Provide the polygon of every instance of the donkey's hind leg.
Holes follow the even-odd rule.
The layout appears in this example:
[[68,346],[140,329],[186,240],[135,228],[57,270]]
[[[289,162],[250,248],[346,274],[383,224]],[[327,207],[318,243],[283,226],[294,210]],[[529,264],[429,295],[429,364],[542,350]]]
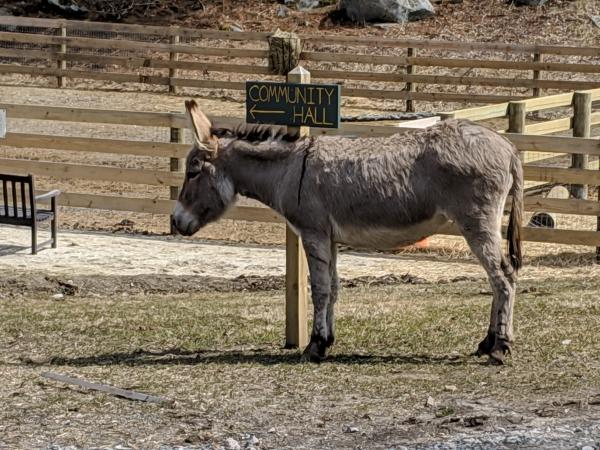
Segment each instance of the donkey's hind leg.
[[326,343],[326,347],[331,347],[335,341],[335,303],[337,302],[339,287],[339,280],[337,270],[337,244],[333,241],[331,244],[331,256],[329,268],[329,272],[331,289],[330,294],[327,311],[327,317],[328,337]]
[[513,331],[512,326],[514,301],[516,288],[511,266],[503,254],[500,226],[500,218],[492,218],[492,220],[484,220],[480,218],[472,220],[463,218],[458,224],[469,246],[484,268],[487,274],[493,293],[493,299],[490,318],[490,322],[487,335],[479,345],[476,354],[480,356],[488,354],[494,363],[502,363],[506,354],[510,352],[510,347],[513,341]]

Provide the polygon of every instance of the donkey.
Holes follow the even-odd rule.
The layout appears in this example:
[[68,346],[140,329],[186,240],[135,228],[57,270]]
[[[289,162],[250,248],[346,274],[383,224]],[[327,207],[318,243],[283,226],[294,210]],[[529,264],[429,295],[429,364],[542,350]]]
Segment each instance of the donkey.
[[[339,137],[300,138],[285,133],[285,128],[257,125],[218,128],[213,126],[194,100],[185,103],[194,138],[194,145],[188,155],[185,179],[173,215],[173,225],[183,235],[192,235],[205,225],[220,218],[233,203],[238,194],[258,200],[281,214],[301,239],[307,255],[314,309],[314,321],[310,342],[303,353],[302,360],[321,361],[334,342],[334,308],[338,295],[338,277],[336,268],[337,244],[378,249],[393,249],[416,242],[439,231],[449,221],[454,222],[487,273],[493,292],[493,298],[489,328],[475,355],[489,355],[491,362],[502,364],[513,343],[513,308],[518,270],[521,266],[521,226],[523,190],[522,166],[516,148],[498,133],[465,120],[446,120],[427,129],[381,138],[356,139]],[[509,194],[512,200],[507,232],[508,256],[503,254],[501,229],[504,207]]]

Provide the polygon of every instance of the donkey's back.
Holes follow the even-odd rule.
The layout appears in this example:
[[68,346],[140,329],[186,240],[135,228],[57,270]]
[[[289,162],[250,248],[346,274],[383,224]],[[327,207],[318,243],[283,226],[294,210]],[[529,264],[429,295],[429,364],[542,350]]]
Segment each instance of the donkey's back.
[[491,130],[467,121],[449,120],[427,129],[383,138],[357,139],[322,138],[317,140],[307,161],[302,189],[305,217],[312,221],[327,220],[334,231],[337,241],[352,245],[380,248],[392,248],[414,242],[436,232],[449,219],[456,221],[463,217],[481,215],[482,210],[490,210],[490,219],[497,220],[514,180],[514,172],[521,168],[516,150],[510,142]]

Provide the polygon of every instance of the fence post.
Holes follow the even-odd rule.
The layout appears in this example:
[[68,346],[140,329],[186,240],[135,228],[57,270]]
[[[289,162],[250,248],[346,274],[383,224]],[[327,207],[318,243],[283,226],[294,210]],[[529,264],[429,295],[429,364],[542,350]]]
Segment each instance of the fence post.
[[[308,336],[307,332],[308,324],[307,317],[308,295],[308,271],[306,257],[301,240],[288,225],[286,229],[286,336],[285,348],[305,347],[308,343]],[[302,67],[298,66],[287,74],[287,83],[310,83],[310,73]],[[288,127],[288,131],[293,132],[298,131],[300,136],[308,136],[310,132],[309,127]]]
[[[585,138],[590,136],[591,122],[592,94],[588,92],[575,92],[573,96],[573,118],[572,123],[573,133],[573,137],[581,137]],[[572,154],[572,168],[588,169],[589,156],[586,154]],[[575,184],[570,187],[572,197],[579,199],[586,199],[588,195],[588,186]]]
[[[185,130],[182,128],[170,127],[170,143],[177,143],[181,144],[184,143],[184,134]],[[185,159],[175,158],[170,158],[170,172],[183,172],[185,169]],[[170,200],[177,200],[179,196],[180,186],[170,186]],[[170,235],[178,234],[173,225],[173,216],[171,215],[169,220],[170,226]]]
[[[414,101],[411,99],[406,99],[406,112],[414,112]],[[410,93],[414,92],[413,82],[407,82],[405,87],[406,93]],[[407,57],[410,58],[416,55],[416,48],[407,48]],[[412,75],[414,72],[414,67],[412,64],[408,64],[406,70],[407,75]]]
[[[533,60],[534,64],[536,62],[543,62],[543,54],[539,53],[534,53]],[[539,70],[533,70],[533,80],[537,80],[541,79],[541,71]],[[533,87],[533,96],[538,98],[541,94],[541,88],[537,87]]]
[[[66,59],[57,59],[57,68],[61,70],[66,70]],[[63,76],[57,76],[57,87],[61,88],[65,86],[65,81]],[[67,29],[65,25],[66,24],[62,24],[60,28],[60,37],[67,37]],[[67,43],[60,43],[60,54],[67,54]]]
[[[525,132],[526,121],[527,105],[525,101],[510,101],[508,107],[508,132],[513,133],[524,134]],[[524,153],[520,151],[519,156],[522,162],[524,162]]]
[[[177,87],[171,84],[171,80],[177,76],[177,69],[172,66],[169,70],[169,93],[176,94],[177,92]],[[171,35],[170,42],[172,45],[176,45],[180,43],[179,27],[171,27],[171,30],[176,30],[176,33]],[[170,62],[174,62],[178,61],[178,52],[169,52],[169,58]]]

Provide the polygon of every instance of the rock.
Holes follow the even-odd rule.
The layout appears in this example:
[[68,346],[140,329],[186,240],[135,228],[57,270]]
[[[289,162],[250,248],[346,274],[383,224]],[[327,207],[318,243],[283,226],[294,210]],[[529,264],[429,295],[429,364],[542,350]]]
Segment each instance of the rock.
[[251,436],[247,439],[247,443],[246,445],[247,447],[251,446],[255,446],[259,445],[260,442],[258,438],[254,435],[249,435]]
[[339,10],[343,16],[352,21],[358,23],[373,22],[394,22],[403,23],[409,21],[413,21],[432,16],[434,13],[434,8],[429,0],[340,0]]
[[276,429],[274,428],[270,428],[268,431],[268,433],[276,433]]
[[300,10],[309,10],[315,8],[319,6],[319,1],[317,0],[299,0],[297,4],[297,8]]
[[225,31],[239,32],[243,32],[245,30],[238,24],[232,23],[228,23],[221,26],[221,29]]
[[224,446],[226,450],[241,450],[241,447],[238,441],[232,438],[227,438],[225,441]]
[[46,0],[41,7],[48,10],[61,15],[68,18],[82,18],[86,17],[89,11],[87,8],[73,4],[65,4],[60,0]]
[[544,5],[547,1],[548,0],[509,0],[508,3],[513,3],[517,6],[540,6]]
[[565,346],[569,345],[570,343],[571,345],[572,340],[570,339],[566,339],[562,341],[561,340],[561,344]]
[[287,17],[289,13],[289,8],[283,5],[279,5],[277,13],[278,18],[279,17]]
[[428,396],[428,397],[425,404],[426,407],[435,407],[436,403],[432,396]]
[[357,433],[360,431],[358,427],[354,426],[350,426],[346,425],[348,426],[344,426],[343,431],[345,433]]
[[450,392],[455,392],[457,389],[457,387],[453,385],[446,385],[445,387],[444,385],[444,390]]
[[595,450],[594,447],[590,446],[584,446],[580,449],[583,450]]
[[60,300],[64,299],[64,294],[60,293],[59,293],[52,295],[52,299],[56,300]]
[[592,15],[590,17],[592,21],[596,27],[600,28],[600,15]]

